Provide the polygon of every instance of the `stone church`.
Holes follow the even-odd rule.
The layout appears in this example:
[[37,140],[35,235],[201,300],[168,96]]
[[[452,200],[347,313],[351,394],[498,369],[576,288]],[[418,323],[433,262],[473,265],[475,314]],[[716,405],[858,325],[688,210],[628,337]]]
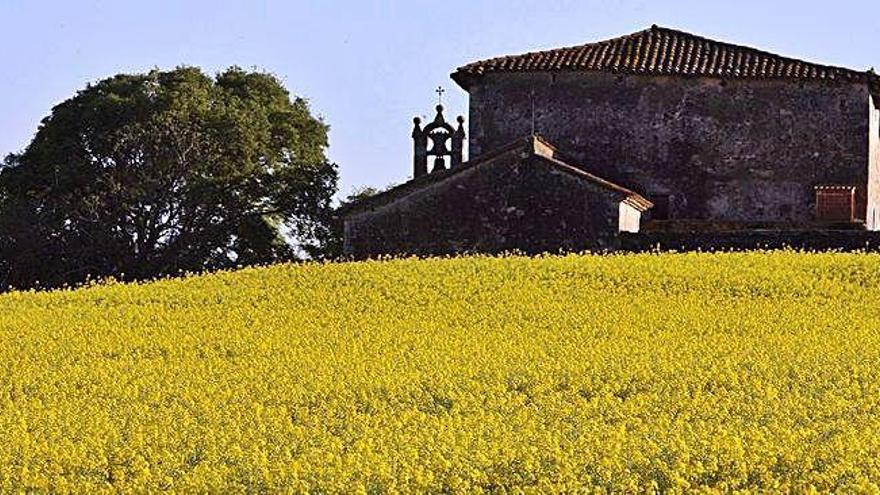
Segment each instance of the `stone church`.
[[345,253],[358,258],[386,254],[436,254],[517,250],[525,252],[600,249],[613,249],[619,234],[653,231],[710,232],[757,229],[880,230],[880,78],[872,70],[864,72],[806,62],[654,25],[638,33],[578,46],[495,58],[464,65],[451,78],[470,95],[467,137],[462,116],[455,127],[447,122],[440,105],[434,120],[424,125],[416,118],[413,131],[414,153],[412,180],[342,209]]

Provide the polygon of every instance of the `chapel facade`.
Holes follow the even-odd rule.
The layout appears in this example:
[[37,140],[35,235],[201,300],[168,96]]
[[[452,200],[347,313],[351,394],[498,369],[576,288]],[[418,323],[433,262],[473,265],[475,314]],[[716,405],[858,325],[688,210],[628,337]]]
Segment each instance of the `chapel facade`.
[[[630,35],[574,47],[495,58],[464,65],[451,78],[470,94],[467,136],[460,117],[457,126],[447,124],[440,105],[434,120],[423,127],[421,121],[414,122],[413,180],[344,209],[345,253],[359,258],[384,254],[436,254],[514,250],[533,252],[614,248],[617,234],[660,230],[711,231],[762,229],[847,229],[880,230],[880,78],[876,74],[806,62],[657,26]],[[466,142],[469,160],[462,160]]]

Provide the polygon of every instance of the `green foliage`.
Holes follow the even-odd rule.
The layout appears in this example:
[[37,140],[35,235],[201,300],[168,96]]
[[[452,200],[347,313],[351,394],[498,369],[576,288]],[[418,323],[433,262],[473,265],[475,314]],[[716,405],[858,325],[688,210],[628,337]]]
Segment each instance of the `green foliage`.
[[337,209],[327,215],[318,225],[319,231],[314,235],[322,241],[318,246],[309,246],[305,248],[310,257],[317,260],[340,260],[343,256],[344,228],[343,220],[340,211],[346,207],[359,201],[378,194],[394,186],[389,184],[384,190],[368,186],[357,187],[341,201]]
[[80,282],[88,277],[145,278],[177,273],[293,259],[298,246],[319,252],[325,240],[320,238],[338,178],[336,167],[326,159],[327,126],[311,114],[306,100],[291,97],[275,77],[233,67],[211,79],[196,68],[182,67],[175,70],[116,76],[91,85],[53,109],[24,153],[7,157],[0,179],[0,255],[7,263],[1,267],[4,286],[49,286]]

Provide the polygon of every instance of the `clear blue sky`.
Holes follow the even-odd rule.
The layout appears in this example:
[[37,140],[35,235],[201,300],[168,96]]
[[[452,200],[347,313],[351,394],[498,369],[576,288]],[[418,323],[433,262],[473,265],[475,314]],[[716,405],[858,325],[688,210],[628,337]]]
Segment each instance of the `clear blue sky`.
[[654,23],[809,60],[863,70],[875,65],[880,71],[880,0],[801,1],[743,0],[717,1],[486,1],[449,0],[392,2],[348,1],[96,0],[39,1],[1,0],[0,11],[0,155],[22,149],[53,105],[73,95],[87,83],[121,72],[140,72],[184,64],[200,66],[211,74],[230,65],[266,70],[279,76],[289,90],[310,100],[313,110],[331,125],[329,157],[341,166],[341,194],[361,185],[382,186],[407,179],[411,162],[411,116],[431,114],[437,85],[444,85],[450,114],[467,113],[466,94],[447,77],[456,67],[481,58],[584,43],[642,30]]

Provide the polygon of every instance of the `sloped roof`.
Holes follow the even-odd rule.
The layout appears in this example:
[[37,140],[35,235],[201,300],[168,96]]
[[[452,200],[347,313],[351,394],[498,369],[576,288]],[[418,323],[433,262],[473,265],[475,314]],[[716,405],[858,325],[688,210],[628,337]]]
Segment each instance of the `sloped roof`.
[[506,155],[521,153],[538,158],[559,170],[589,182],[618,196],[624,202],[642,211],[652,208],[653,203],[635,192],[594,175],[560,160],[557,149],[538,136],[529,136],[517,140],[492,152],[483,154],[477,159],[466,162],[455,168],[430,173],[414,179],[383,192],[342,207],[337,211],[340,215],[345,216],[391,203],[428,186],[441,182],[466,170],[486,164]]
[[752,48],[713,40],[677,30],[653,26],[648,29],[608,40],[576,46],[495,58],[472,63],[459,68],[451,77],[466,90],[473,77],[489,73],[506,72],[587,71],[657,75],[701,76],[723,78],[826,80],[868,83],[875,91],[880,91],[880,78],[872,72],[860,72],[845,68],[817,64],[778,55]]

